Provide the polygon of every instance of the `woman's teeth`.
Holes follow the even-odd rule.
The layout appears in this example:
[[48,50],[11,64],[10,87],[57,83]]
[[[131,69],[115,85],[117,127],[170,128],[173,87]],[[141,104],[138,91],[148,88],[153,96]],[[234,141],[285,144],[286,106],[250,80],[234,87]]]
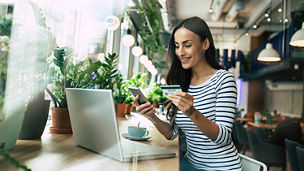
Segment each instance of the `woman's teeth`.
[[190,58],[191,57],[187,58],[182,58],[181,61],[182,63],[187,62]]

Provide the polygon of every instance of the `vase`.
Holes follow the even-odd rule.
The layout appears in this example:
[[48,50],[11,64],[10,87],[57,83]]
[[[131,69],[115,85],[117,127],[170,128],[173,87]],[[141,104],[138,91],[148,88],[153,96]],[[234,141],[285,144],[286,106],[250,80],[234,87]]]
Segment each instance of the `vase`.
[[126,114],[130,115],[133,109],[134,105],[135,104],[128,104],[127,107]]
[[44,100],[45,96],[44,95],[44,91],[40,93],[34,99],[30,100],[27,106],[27,110],[25,112],[21,130],[19,134],[18,140],[19,139],[25,140],[36,139],[40,139],[43,132],[44,131],[48,116],[49,112],[50,102],[49,100]]
[[116,112],[116,116],[119,117],[125,117],[127,109],[127,104],[115,104]]
[[157,108],[159,107],[159,103],[153,103],[153,105],[156,109]]
[[51,107],[52,113],[52,126],[50,129],[50,133],[53,134],[72,134],[72,130],[71,125],[68,108],[59,108],[53,107],[52,109]]

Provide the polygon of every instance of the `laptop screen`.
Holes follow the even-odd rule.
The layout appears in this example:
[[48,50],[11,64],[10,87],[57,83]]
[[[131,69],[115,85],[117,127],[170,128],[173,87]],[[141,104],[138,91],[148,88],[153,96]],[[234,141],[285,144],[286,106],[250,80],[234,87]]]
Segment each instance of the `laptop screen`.
[[73,134],[76,144],[85,148],[89,149],[107,156],[118,160],[122,160],[122,153],[121,149],[119,133],[116,119],[115,108],[112,96],[112,90],[91,89],[67,88],[66,91],[68,106],[70,115]]

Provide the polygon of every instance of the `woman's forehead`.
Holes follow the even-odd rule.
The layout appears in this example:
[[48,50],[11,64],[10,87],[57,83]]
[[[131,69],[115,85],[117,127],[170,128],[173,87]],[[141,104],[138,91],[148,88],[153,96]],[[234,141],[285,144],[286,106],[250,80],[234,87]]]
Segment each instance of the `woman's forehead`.
[[187,29],[183,27],[178,29],[177,29],[174,35],[175,42],[181,43],[187,41],[191,41],[200,40],[199,36],[193,32],[188,29]]

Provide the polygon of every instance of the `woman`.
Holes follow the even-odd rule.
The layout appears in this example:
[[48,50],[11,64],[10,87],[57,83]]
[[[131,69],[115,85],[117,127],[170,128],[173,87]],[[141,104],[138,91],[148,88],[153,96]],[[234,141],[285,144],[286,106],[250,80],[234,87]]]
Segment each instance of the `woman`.
[[[166,138],[172,140],[177,136],[178,132],[177,128],[180,128],[186,134],[187,152],[185,156],[186,162],[196,169],[207,170],[242,170],[237,150],[232,141],[231,134],[235,115],[236,99],[236,87],[233,75],[225,70],[222,70],[215,56],[215,49],[211,33],[206,23],[201,19],[197,17],[191,17],[178,24],[174,29],[170,39],[168,50],[168,55],[171,59],[171,66],[166,79],[168,84],[176,84],[180,85],[183,91],[173,95],[169,98],[173,104],[172,110],[169,109],[170,119],[174,119],[172,127],[169,120],[166,122],[159,119],[154,113],[154,107],[149,103],[138,106],[138,95],[135,99],[137,106],[137,111],[149,119]],[[178,107],[175,115],[174,111],[174,107]]]

